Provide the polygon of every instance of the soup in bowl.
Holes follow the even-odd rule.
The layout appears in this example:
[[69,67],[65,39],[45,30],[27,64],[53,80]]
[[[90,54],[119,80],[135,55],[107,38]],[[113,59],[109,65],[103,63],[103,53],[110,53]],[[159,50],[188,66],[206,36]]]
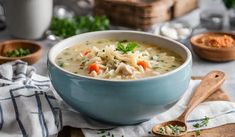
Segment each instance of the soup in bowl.
[[117,79],[121,80],[132,79],[139,79],[153,76],[163,74],[172,70],[173,70],[183,64],[183,58],[177,54],[172,51],[148,43],[134,41],[109,39],[101,39],[97,40],[93,40],[80,43],[78,45],[65,49],[58,55],[56,59],[56,63],[62,68],[75,74],[81,75],[88,76],[101,79]]
[[145,121],[160,113],[164,112],[176,103],[184,93],[188,86],[190,79],[192,60],[190,51],[183,45],[175,41],[146,33],[133,31],[100,31],[98,32],[86,33],[66,39],[53,46],[49,52],[48,59],[48,68],[50,78],[55,89],[64,101],[76,110],[94,119],[116,124],[133,124]]

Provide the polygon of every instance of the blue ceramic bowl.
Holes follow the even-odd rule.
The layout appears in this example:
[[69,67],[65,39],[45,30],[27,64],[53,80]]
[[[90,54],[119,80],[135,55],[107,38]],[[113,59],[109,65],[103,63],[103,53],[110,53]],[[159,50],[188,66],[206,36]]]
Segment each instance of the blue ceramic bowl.
[[[183,45],[178,42],[162,37],[141,32],[131,31],[101,31],[97,32],[87,33],[71,37],[60,42],[51,48],[48,57],[48,69],[50,78],[55,89],[64,101],[76,110],[92,118],[110,123],[126,125],[127,124],[133,124],[142,122],[148,120],[154,116],[167,110],[177,102],[187,89],[190,79],[192,60],[190,51]],[[176,69],[167,73],[157,76],[135,80],[110,80],[93,78],[80,75],[76,75],[61,68],[55,63],[56,56],[64,49],[75,45],[83,41],[97,39],[106,39],[114,38],[118,40],[136,40],[151,43],[174,51],[183,57],[184,63]]]

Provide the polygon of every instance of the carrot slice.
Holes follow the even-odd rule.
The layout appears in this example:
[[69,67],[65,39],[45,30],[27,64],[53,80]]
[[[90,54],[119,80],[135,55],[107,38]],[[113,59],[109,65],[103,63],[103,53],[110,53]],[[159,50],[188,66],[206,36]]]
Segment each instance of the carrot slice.
[[89,72],[96,71],[98,75],[100,73],[100,69],[98,65],[95,63],[91,63],[93,64],[90,64],[88,68]]
[[83,50],[83,55],[85,56],[90,52],[88,50]]
[[148,67],[148,64],[144,61],[139,61],[138,60],[137,65],[142,66],[145,71]]

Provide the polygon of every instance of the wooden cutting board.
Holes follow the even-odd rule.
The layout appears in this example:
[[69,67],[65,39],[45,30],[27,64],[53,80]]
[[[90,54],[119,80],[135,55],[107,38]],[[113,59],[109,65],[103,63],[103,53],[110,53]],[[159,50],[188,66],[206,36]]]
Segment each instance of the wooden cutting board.
[[[235,137],[235,124],[229,124],[227,125],[226,125],[210,129],[208,129],[201,131],[201,135],[197,137]],[[83,133],[82,133],[81,129],[77,128],[70,127],[66,126],[59,132],[58,137],[84,137]],[[205,100],[206,101],[217,101],[219,100],[224,101],[228,101],[230,100],[228,96],[226,95],[222,89],[219,89],[212,95]],[[190,132],[186,135],[182,137],[194,137],[195,133],[194,132]],[[199,79],[202,77],[192,77],[192,79]]]

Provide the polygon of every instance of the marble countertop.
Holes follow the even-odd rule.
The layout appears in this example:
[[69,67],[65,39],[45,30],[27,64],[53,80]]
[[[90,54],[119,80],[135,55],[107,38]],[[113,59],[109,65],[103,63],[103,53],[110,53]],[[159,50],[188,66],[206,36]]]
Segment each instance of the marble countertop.
[[[199,76],[204,75],[210,71],[215,70],[220,70],[225,72],[226,74],[226,81],[223,87],[223,88],[225,91],[229,96],[232,101],[235,101],[235,61],[220,63],[216,63],[203,60],[199,58],[192,52],[193,56],[193,62],[192,75],[197,76]],[[37,69],[37,73],[41,74],[42,75],[47,76],[47,65],[46,63],[48,50],[55,44],[55,42],[48,40],[36,40],[42,45],[43,49],[43,55],[41,59],[35,64],[33,66]],[[178,19],[179,20],[184,20],[191,24],[191,26],[195,26],[199,24],[199,9],[198,9]],[[12,39],[12,37],[10,37],[7,31],[7,30],[0,32],[0,40]],[[190,44],[186,44],[187,47],[191,50]]]

